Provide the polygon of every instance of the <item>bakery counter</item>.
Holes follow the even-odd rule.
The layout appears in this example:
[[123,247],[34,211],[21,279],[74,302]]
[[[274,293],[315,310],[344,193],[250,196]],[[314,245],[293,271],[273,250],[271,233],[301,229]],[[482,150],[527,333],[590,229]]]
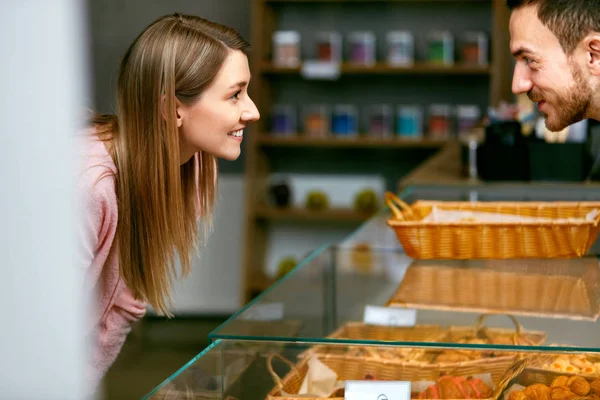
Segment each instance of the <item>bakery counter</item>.
[[[352,398],[350,393],[363,383],[387,381],[411,383],[403,398],[428,399],[551,400],[597,399],[600,393],[600,274],[598,243],[595,234],[574,239],[586,242],[586,252],[572,258],[511,258],[419,259],[409,257],[388,221],[392,215],[389,210],[383,210],[342,241],[315,250],[295,268],[210,334],[212,345],[162,384],[148,396],[159,399],[175,398],[248,399]],[[423,200],[537,201],[580,200],[600,202],[600,189],[584,185],[515,185],[508,187],[481,185],[412,185],[402,192],[400,196],[408,205]],[[551,236],[567,242],[571,236],[565,230],[551,229]],[[593,221],[600,221],[596,212]]]
[[[398,346],[343,344],[322,342],[230,340],[219,339],[147,395],[145,399],[163,400],[170,399],[220,399],[225,400],[342,399],[450,399],[523,400],[596,399],[600,394],[600,380],[598,370],[598,354],[594,352],[580,352],[575,355],[556,348],[545,352],[508,350],[492,347],[482,348],[477,345],[427,346]],[[470,360],[455,362],[452,357],[468,356]]]

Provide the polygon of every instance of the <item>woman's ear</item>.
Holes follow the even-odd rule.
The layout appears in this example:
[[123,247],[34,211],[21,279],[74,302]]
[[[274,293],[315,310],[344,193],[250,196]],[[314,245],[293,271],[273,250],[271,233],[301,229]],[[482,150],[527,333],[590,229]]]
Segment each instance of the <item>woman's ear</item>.
[[183,124],[183,117],[185,113],[184,110],[184,106],[177,97],[175,97],[176,105],[176,115],[177,127],[180,128]]
[[[182,126],[183,122],[183,105],[175,96],[176,107],[175,112],[176,110],[176,118],[177,126],[178,128]],[[167,119],[166,95],[162,95],[161,98],[161,112],[163,119]]]
[[583,49],[587,55],[587,66],[591,74],[595,76],[600,76],[600,33],[594,32],[586,36],[583,42]]

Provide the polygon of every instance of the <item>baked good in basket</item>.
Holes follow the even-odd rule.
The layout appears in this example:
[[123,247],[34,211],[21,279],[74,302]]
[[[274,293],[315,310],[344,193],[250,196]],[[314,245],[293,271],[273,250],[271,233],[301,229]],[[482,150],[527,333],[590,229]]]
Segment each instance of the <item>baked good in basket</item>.
[[417,399],[424,399],[487,399],[491,397],[492,393],[492,389],[488,386],[480,379],[469,377],[456,377],[447,375],[439,378],[434,385],[429,386],[426,390],[417,395]]
[[[481,314],[472,327],[450,326],[448,331],[439,337],[436,341],[464,344],[479,344],[531,346],[539,345],[544,342],[546,335],[542,332],[526,331],[514,316],[506,315],[515,325],[515,329],[491,328],[484,325],[486,319],[493,314]],[[433,363],[449,363],[462,362],[490,358],[496,358],[499,363],[501,358],[514,358],[518,355],[513,352],[508,352],[496,349],[482,350],[475,351],[460,349],[448,349],[440,351],[429,351],[423,357]]]
[[596,397],[600,398],[600,378],[590,382],[585,377],[573,375],[573,376],[556,376],[549,385],[542,383],[534,383],[522,388],[518,388],[512,387],[508,392],[507,400],[573,400],[585,398],[591,400],[596,400]]
[[538,371],[541,373],[544,371],[550,371],[556,373],[574,375],[579,375],[593,377],[600,377],[600,357],[595,355],[577,354],[562,354],[558,355],[552,354],[543,354],[531,359],[529,369]]

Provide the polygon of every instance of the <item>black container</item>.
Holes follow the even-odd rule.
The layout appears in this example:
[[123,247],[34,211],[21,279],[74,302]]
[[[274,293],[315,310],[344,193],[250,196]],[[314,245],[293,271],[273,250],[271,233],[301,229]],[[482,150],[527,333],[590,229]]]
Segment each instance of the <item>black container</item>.
[[548,143],[540,141],[529,143],[529,170],[531,181],[582,181],[586,179],[591,166],[591,158],[588,151],[588,147],[586,143]]
[[521,124],[515,121],[506,121],[492,124],[486,127],[485,138],[485,142],[477,149],[477,162],[478,174],[481,179],[489,181],[527,181],[530,179],[529,168],[529,159],[528,140],[521,133]]

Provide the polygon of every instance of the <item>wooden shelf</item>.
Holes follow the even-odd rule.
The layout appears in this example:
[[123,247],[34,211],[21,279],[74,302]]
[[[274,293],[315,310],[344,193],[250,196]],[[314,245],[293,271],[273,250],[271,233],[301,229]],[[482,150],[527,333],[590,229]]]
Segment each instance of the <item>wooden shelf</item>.
[[[480,3],[484,0],[262,0],[266,3],[323,3],[327,2],[334,3],[339,3],[343,2],[352,3],[361,3],[387,2],[391,3],[395,2],[406,3],[414,2],[421,3],[429,2],[438,3]],[[492,0],[487,0],[488,4]]]
[[261,146],[268,147],[308,147],[331,148],[435,148],[439,148],[448,143],[448,139],[403,139],[399,138],[385,139],[380,139],[364,137],[352,138],[339,138],[335,137],[317,138],[300,136],[290,137],[284,137],[270,136],[263,134],[256,139]]
[[351,209],[337,208],[333,208],[321,211],[315,211],[299,208],[284,208],[280,209],[271,207],[260,206],[255,208],[254,214],[257,219],[281,220],[323,221],[324,222],[340,221],[349,222],[363,222],[373,216],[373,214],[367,214],[359,213]]
[[[385,63],[381,62],[371,67],[363,66],[358,66],[346,63],[342,64],[340,70],[342,75],[357,75],[361,74],[368,75],[398,75],[402,74],[413,75],[490,75],[491,69],[489,65],[456,64],[452,65],[443,65],[427,63],[417,63],[411,66],[390,66]],[[264,63],[261,68],[262,72],[266,74],[300,74],[300,67],[296,68],[277,67],[269,63]]]

